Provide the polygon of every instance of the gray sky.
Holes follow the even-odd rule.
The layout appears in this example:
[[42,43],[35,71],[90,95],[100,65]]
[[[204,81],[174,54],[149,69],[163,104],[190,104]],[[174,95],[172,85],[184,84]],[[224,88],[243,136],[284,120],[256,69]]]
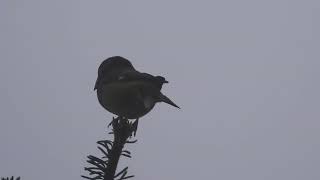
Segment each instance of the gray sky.
[[320,2],[310,0],[268,0],[188,1],[184,0],[136,1],[55,1],[31,0],[27,1],[1,0],[0,5],[0,100],[0,176],[22,176],[22,180],[33,180],[80,179],[80,175],[85,174],[86,156],[90,154],[99,155],[95,142],[106,137],[105,128],[112,116],[99,105],[93,88],[99,64],[107,57],[118,55],[129,58],[138,70],[156,75],[163,75],[171,82],[162,89],[164,93],[174,100],[182,109],[178,110],[165,104],[158,104],[151,113],[141,119],[138,131],[138,143],[129,147],[133,154],[133,160],[121,159],[121,165],[129,164],[129,174],[134,174],[136,180],[182,179],[187,180],[201,179],[232,180],[320,180],[320,121],[320,86],[319,81],[320,69]]

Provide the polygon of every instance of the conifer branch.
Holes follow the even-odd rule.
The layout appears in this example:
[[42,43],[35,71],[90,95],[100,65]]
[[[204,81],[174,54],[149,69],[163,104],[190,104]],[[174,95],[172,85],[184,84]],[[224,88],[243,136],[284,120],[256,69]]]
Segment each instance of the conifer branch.
[[129,140],[132,136],[132,135],[135,130],[135,125],[127,119],[120,117],[116,117],[118,118],[113,118],[112,122],[108,126],[112,126],[112,131],[108,134],[113,134],[113,141],[109,140],[102,140],[97,142],[99,149],[103,155],[102,159],[92,155],[87,156],[88,158],[87,162],[93,166],[84,168],[89,174],[89,176],[81,176],[84,178],[92,180],[123,180],[128,179],[134,177],[133,175],[127,176],[128,171],[128,167],[126,167],[117,173],[116,172],[117,166],[121,155],[125,157],[131,158],[131,152],[123,149],[126,143],[134,143],[138,140]]

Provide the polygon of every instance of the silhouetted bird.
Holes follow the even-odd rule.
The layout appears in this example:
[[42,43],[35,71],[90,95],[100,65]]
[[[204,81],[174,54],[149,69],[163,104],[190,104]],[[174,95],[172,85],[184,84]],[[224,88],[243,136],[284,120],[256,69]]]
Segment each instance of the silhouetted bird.
[[156,103],[160,102],[164,102],[178,108],[180,108],[168,98],[160,92],[163,84],[168,83],[163,76],[155,76],[145,73],[141,73],[135,69],[128,59],[118,56],[114,56],[103,61],[99,67],[98,72],[98,77],[95,84],[94,90],[97,90],[97,96],[100,104],[108,111],[121,117],[132,119],[137,119],[136,126],[139,118],[151,111]]

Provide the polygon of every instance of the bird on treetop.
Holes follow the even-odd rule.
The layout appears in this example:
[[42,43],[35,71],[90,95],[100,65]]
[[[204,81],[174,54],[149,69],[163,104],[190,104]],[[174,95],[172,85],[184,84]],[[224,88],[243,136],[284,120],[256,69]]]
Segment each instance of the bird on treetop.
[[135,69],[129,60],[119,56],[116,56],[105,59],[98,68],[98,76],[95,85],[94,90],[97,90],[97,95],[99,103],[108,111],[123,118],[132,119],[137,119],[135,123],[137,129],[138,119],[152,110],[156,103],[160,102],[164,102],[173,106],[179,108],[177,105],[161,92],[162,85],[169,82],[164,77],[160,76],[154,76],[147,73],[142,73],[136,70]]

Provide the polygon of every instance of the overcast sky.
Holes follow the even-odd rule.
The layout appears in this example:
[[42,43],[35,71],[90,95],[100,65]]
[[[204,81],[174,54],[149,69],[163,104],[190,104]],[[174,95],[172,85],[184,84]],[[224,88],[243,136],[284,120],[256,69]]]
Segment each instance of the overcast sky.
[[190,180],[199,179],[224,180],[320,180],[320,80],[320,2],[310,0],[231,0],[197,1],[177,0],[143,1],[136,0],[124,1],[96,0],[51,1],[35,0],[22,1],[12,0],[0,0],[0,9],[0,176],[21,176],[23,180],[54,180],[61,179],[76,180],[87,174],[83,169],[86,165],[86,156],[90,154],[100,156],[95,141],[112,137],[104,130],[113,116],[100,106],[93,90],[99,64],[107,57],[118,55],[130,59],[137,70],[166,77],[170,83],[164,86],[163,92],[180,106],[181,111],[163,103],[156,105],[153,111],[141,119],[137,135],[138,143],[127,147],[133,154],[133,159],[121,159],[121,167],[129,164],[129,174],[136,174],[135,180]]

